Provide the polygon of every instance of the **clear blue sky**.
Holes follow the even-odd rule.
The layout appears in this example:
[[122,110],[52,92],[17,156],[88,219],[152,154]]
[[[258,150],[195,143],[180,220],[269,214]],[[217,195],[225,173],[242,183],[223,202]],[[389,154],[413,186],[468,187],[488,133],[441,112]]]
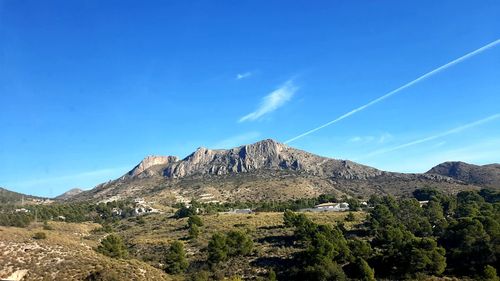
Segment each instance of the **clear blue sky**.
[[[312,5],[310,1],[50,1],[0,0],[0,186],[22,192],[53,197],[72,187],[89,188],[125,173],[145,156],[152,154],[185,156],[199,146],[225,148],[269,138],[285,141],[336,118],[385,94],[438,67],[500,38],[500,1],[318,1]],[[353,160],[387,170],[406,172],[423,172],[438,163],[448,160],[460,160],[480,164],[500,161],[500,119],[494,116],[500,112],[500,44],[478,54],[328,127],[294,141],[289,145],[326,156]]]

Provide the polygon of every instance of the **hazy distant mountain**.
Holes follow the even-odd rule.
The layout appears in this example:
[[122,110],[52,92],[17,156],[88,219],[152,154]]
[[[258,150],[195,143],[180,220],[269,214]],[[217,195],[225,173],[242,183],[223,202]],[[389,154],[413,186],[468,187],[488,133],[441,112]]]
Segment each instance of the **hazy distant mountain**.
[[58,196],[53,199],[62,200],[67,200],[83,192],[83,190],[79,188],[73,188]]
[[476,185],[489,187],[500,188],[500,164],[490,164],[481,166],[456,161],[458,162],[447,162],[437,165],[427,172],[427,174],[436,174],[445,176],[453,178],[467,183]]
[[174,156],[148,156],[129,172],[118,179],[100,185],[89,191],[85,191],[72,197],[76,200],[92,199],[99,200],[111,198],[150,197],[163,202],[171,202],[194,199],[209,201],[281,200],[316,196],[323,193],[333,193],[339,195],[359,196],[366,197],[372,194],[408,195],[418,187],[432,186],[451,193],[466,189],[479,189],[483,185],[478,182],[465,182],[440,173],[408,174],[388,172],[346,160],[326,158],[293,148],[273,140],[264,140],[259,142],[230,149],[216,149],[200,148],[185,158],[181,160]]

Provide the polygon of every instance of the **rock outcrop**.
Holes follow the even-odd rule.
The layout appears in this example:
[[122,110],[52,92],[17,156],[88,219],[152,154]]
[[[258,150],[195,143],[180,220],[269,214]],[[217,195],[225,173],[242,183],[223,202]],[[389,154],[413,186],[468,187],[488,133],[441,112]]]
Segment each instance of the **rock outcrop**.
[[380,175],[382,172],[376,169],[352,162],[327,158],[315,155],[301,150],[295,149],[284,144],[268,139],[253,144],[242,146],[227,150],[213,150],[205,148],[199,148],[193,153],[182,160],[167,166],[164,172],[164,176],[168,178],[180,178],[193,175],[225,175],[233,173],[242,173],[256,171],[261,169],[282,170],[302,171],[316,175],[348,179],[354,179],[367,178]]
[[155,156],[151,155],[146,157],[136,166],[123,177],[127,178],[131,178],[141,176],[148,176],[142,174],[149,169],[154,166],[161,165],[166,165],[178,161],[178,158],[175,156]]

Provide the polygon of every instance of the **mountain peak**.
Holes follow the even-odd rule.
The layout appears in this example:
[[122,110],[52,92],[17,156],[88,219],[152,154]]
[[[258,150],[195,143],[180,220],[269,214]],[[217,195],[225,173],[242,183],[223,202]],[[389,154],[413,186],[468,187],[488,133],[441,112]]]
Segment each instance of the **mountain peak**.
[[133,177],[137,176],[142,173],[146,170],[154,166],[159,165],[164,165],[175,162],[179,160],[178,157],[174,156],[162,156],[150,155],[146,157],[141,161],[141,162],[130,171],[127,174],[127,176]]
[[459,161],[448,161],[437,165],[428,171],[427,174],[436,174],[453,178],[467,183],[476,184],[484,186],[495,187],[500,187],[500,165],[496,164],[493,164],[481,166],[467,163]]

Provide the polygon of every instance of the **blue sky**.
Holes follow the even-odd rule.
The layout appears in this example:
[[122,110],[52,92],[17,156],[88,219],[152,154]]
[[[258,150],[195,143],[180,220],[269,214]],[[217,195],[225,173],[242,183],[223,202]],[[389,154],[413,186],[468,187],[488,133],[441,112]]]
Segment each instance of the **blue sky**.
[[[72,187],[89,188],[125,173],[145,156],[153,154],[185,156],[198,147],[225,148],[269,138],[284,142],[353,110],[437,68],[500,38],[500,1],[317,1],[312,6],[310,1],[50,1],[0,0],[0,186],[22,192],[53,197]],[[443,161],[458,160],[479,164],[500,162],[500,74],[500,45],[496,45],[448,68],[338,122],[288,144],[325,156],[353,160],[387,170],[405,172],[422,172]]]

